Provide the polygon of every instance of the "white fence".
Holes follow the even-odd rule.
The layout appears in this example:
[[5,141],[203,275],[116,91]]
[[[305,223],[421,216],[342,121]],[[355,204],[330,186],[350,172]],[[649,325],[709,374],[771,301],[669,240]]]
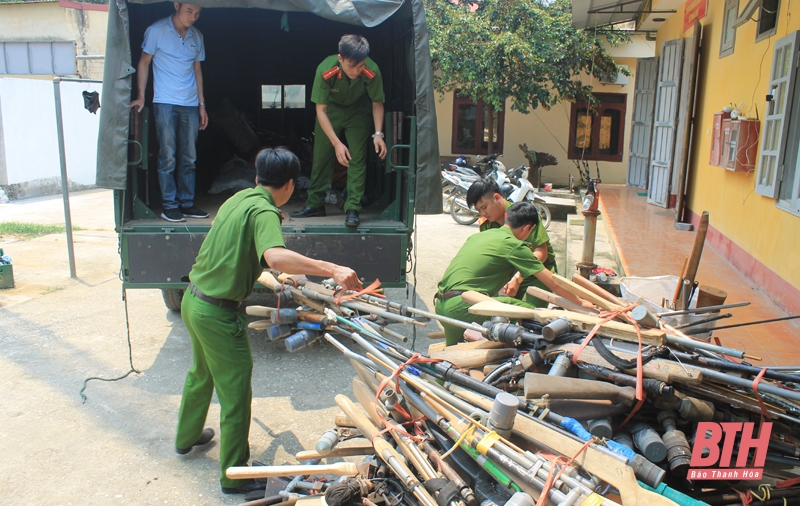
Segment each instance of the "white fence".
[[[7,185],[22,184],[35,185],[38,180],[49,181],[60,178],[60,167],[55,112],[54,83],[50,80],[2,77],[0,81],[0,184]],[[82,91],[101,91],[102,85],[97,83],[61,82],[62,112],[68,181],[82,185],[94,185],[96,180],[96,162],[99,113],[93,114],[84,109]]]

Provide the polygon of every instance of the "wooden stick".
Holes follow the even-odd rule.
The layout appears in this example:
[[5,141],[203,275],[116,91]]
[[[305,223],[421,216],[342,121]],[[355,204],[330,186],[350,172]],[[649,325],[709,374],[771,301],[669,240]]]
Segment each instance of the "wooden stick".
[[692,285],[695,280],[699,265],[709,224],[709,215],[708,211],[703,211],[702,215],[701,215],[692,251],[687,264],[686,273],[684,277],[689,280]]
[[621,309],[623,306],[609,301],[565,278],[557,274],[552,275],[554,281],[562,288],[586,300],[607,311],[613,311]]
[[469,304],[475,304],[482,301],[487,300],[492,300],[492,298],[482,293],[474,291],[467,291],[463,293],[462,292],[461,297],[463,301]]
[[278,309],[271,307],[256,305],[251,306],[246,306],[246,314],[252,316],[256,316],[269,318],[271,314],[271,311]]
[[355,476],[359,474],[359,468],[356,463],[348,462],[320,465],[296,465],[274,466],[251,466],[231,467],[226,470],[226,476],[230,479],[250,479],[272,477],[306,475],[332,474],[346,476]]
[[623,306],[627,306],[627,303],[591,281],[583,277],[578,273],[575,273],[572,278],[573,282],[612,303]]
[[572,302],[565,298],[552,293],[535,286],[527,287],[527,293],[530,295],[546,301],[567,310],[583,314],[597,314],[597,310],[585,308]]

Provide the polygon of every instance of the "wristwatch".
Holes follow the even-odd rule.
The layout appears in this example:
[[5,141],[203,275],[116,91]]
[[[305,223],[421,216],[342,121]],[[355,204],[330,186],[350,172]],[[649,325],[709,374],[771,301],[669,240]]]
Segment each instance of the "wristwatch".
[[374,138],[377,136],[383,138],[385,138],[384,133],[380,131],[377,131],[370,137]]
[[201,102],[200,101],[199,106],[206,106],[206,103],[205,102]]

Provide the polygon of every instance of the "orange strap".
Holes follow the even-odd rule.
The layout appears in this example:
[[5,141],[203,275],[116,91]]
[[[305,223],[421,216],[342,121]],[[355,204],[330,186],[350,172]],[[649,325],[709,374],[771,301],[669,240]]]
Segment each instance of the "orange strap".
[[800,485],[800,477],[796,478],[795,478],[779,481],[776,482],[776,488],[780,489],[792,487],[796,485]]
[[378,296],[383,297],[382,294],[376,294],[375,292],[380,286],[381,282],[377,278],[373,283],[359,291],[346,295],[342,295],[343,290],[337,292],[334,299],[336,305],[340,305],[342,301],[345,302],[356,298],[360,296],[365,294]]
[[[297,281],[292,278],[288,277],[282,281],[281,286],[281,293],[285,289],[286,281],[290,281],[292,285],[296,288],[298,287]],[[277,299],[277,315],[276,319],[274,323],[280,324],[280,305],[281,299],[280,294]]]
[[731,489],[738,494],[740,498],[742,505],[743,506],[748,506],[753,502],[753,498],[751,493],[750,490],[745,491],[747,492],[742,492],[734,488]]
[[[584,443],[584,444],[573,457],[567,460],[565,456],[559,456],[552,461],[551,467],[548,476],[538,500],[535,506],[543,506],[547,504],[549,493],[554,483],[558,481],[565,470],[573,463],[576,458],[592,444],[595,440],[591,439]],[[563,462],[563,466],[555,476],[554,475],[555,468]]]
[[761,372],[756,376],[753,382],[752,387],[753,390],[762,412],[761,417],[762,424],[765,418],[772,418],[771,414],[768,411],[758,391],[758,385],[763,377],[767,370],[766,368],[762,368]]
[[[391,375],[386,377],[381,382],[376,390],[375,401],[377,405],[380,401],[380,394],[391,382],[395,382],[395,390],[399,395],[401,392],[398,377],[401,371],[407,367],[415,363],[425,363],[444,362],[440,359],[430,358],[415,352],[407,361],[399,365],[392,371]],[[402,425],[395,425],[384,418],[381,418],[381,422],[386,428],[377,434],[381,435],[391,430],[395,430],[416,441],[420,441],[426,438],[412,435],[401,428]],[[422,419],[411,419],[411,415],[404,411],[400,412],[411,420],[403,424],[413,423],[416,428],[416,423]]]
[[[638,340],[637,363],[636,380],[637,378],[636,391],[636,398],[639,402],[639,407],[644,400],[645,396],[643,388],[643,372],[642,341],[641,330],[638,322],[626,314],[637,305],[632,304],[628,306],[614,311],[601,313],[597,316],[603,319],[595,325],[576,351],[573,355],[572,363],[577,365],[577,361],[580,354],[586,347],[597,332],[604,324],[614,319],[621,314],[626,317],[636,330]],[[633,413],[637,411],[638,407],[635,407]]]

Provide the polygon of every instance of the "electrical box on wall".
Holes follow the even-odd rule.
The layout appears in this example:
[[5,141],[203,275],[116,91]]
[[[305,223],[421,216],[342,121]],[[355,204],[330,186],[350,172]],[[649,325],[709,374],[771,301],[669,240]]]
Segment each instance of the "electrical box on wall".
[[746,172],[755,170],[757,162],[758,138],[760,130],[760,121],[753,119],[732,119],[729,112],[715,113],[713,125],[713,133],[710,157],[710,165],[722,167],[734,172]]

